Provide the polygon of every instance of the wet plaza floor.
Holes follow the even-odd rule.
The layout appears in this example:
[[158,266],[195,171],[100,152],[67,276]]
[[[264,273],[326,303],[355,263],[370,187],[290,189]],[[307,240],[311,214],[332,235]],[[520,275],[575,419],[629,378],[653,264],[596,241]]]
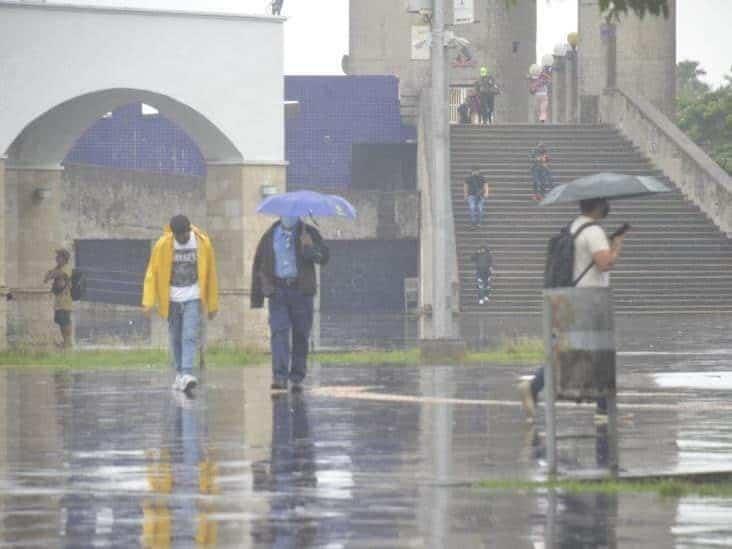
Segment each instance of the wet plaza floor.
[[[545,466],[543,419],[534,428],[525,423],[515,395],[515,380],[532,369],[518,366],[424,367],[339,367],[314,365],[304,395],[270,395],[268,368],[209,369],[193,400],[171,392],[169,374],[155,370],[66,372],[32,368],[0,370],[0,546],[27,547],[411,547],[572,548],[595,547],[732,547],[732,500],[692,497],[665,499],[649,494],[570,494],[555,490],[522,493],[481,490],[470,484],[481,479],[542,479]],[[619,358],[621,468],[630,473],[732,470],[732,350],[691,343],[668,352],[629,344]],[[602,468],[606,455],[604,427],[594,425],[592,407],[564,404],[559,408],[560,464],[566,471]]]

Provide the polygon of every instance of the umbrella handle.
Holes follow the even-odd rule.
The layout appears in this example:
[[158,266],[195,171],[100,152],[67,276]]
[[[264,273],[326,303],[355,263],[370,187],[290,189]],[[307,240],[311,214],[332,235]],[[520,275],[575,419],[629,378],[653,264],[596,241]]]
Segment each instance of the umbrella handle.
[[310,219],[316,227],[319,227],[319,224],[315,218],[314,218],[312,210],[309,210],[309,214],[308,215]]

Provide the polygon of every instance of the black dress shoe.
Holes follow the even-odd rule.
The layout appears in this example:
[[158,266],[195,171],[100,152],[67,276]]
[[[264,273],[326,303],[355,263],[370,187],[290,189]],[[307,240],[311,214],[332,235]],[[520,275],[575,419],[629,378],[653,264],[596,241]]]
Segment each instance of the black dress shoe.
[[292,393],[295,394],[301,394],[303,391],[303,385],[300,383],[293,383],[291,389]]
[[271,391],[276,392],[280,392],[287,391],[287,385],[288,384],[284,383],[273,382],[271,385]]

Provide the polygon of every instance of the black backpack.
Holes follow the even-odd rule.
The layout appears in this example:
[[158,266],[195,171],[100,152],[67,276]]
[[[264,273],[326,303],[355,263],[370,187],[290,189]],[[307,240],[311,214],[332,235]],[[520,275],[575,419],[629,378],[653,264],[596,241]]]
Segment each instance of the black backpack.
[[71,277],[71,290],[70,290],[72,301],[78,301],[84,299],[86,292],[86,277],[85,273],[77,269],[73,269]]
[[573,235],[570,231],[571,223],[561,229],[559,233],[551,238],[548,245],[544,275],[544,288],[575,287],[592,266],[592,262],[578,278],[574,280],[575,240],[585,228],[598,224],[592,221],[581,226]]

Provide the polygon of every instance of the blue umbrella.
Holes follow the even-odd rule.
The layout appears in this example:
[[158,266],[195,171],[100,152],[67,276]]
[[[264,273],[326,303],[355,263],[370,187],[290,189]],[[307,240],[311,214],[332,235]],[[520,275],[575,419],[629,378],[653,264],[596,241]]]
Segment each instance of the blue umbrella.
[[306,190],[274,195],[267,198],[256,208],[258,213],[268,214],[278,216],[301,217],[309,216],[330,217],[339,217],[355,219],[357,215],[356,208],[345,199],[336,195],[328,195]]

